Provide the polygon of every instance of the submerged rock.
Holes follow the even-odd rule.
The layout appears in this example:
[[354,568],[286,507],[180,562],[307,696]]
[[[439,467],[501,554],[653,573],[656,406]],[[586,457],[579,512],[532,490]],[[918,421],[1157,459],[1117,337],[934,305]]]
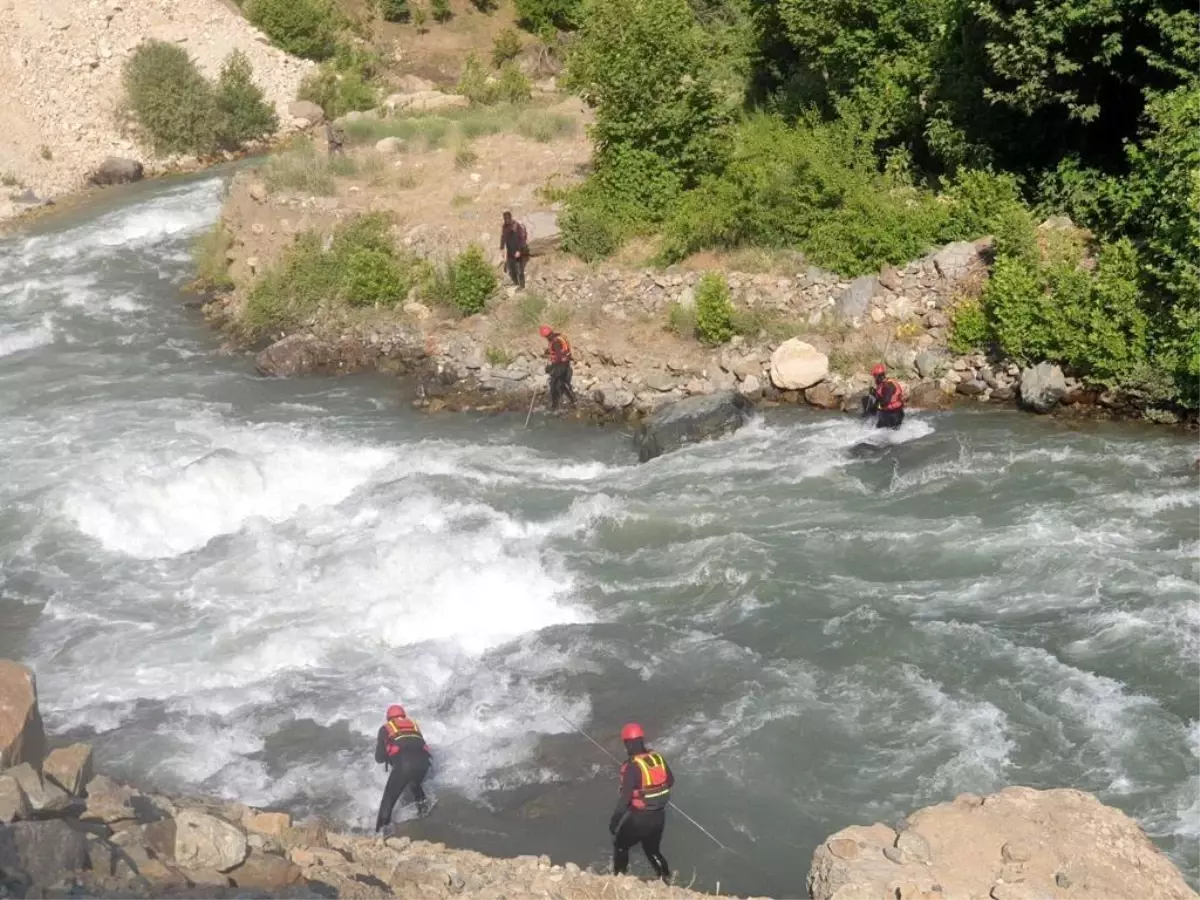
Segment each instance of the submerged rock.
[[1012,786],[985,798],[970,793],[911,814],[898,832],[884,825],[852,826],[839,831],[816,849],[808,878],[809,894],[817,900],[846,897],[864,898],[927,897],[1148,897],[1193,900],[1196,896],[1173,863],[1153,845],[1134,820],[1083,792],[1069,789],[1043,790]]
[[727,391],[709,395],[690,397],[668,405],[656,412],[639,427],[635,439],[639,454],[639,461],[644,462],[687,444],[721,436],[737,430],[748,420],[752,405],[746,397],[735,391]]
[[1057,406],[1067,392],[1066,380],[1061,368],[1048,362],[1043,362],[1022,372],[1020,382],[1020,399],[1021,405],[1038,413],[1047,413]]

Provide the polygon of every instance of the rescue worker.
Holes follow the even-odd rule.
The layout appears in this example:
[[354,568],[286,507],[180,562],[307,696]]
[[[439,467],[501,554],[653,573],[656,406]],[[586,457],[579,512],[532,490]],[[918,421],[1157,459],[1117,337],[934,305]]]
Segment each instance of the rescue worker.
[[429,805],[421,784],[431,766],[431,755],[417,723],[408,718],[402,705],[394,704],[387,709],[385,724],[379,729],[375,753],[375,762],[383,764],[390,772],[377,817],[376,832],[380,831],[390,824],[394,807],[406,789],[410,789],[420,816],[428,815]]
[[629,758],[620,769],[620,796],[608,826],[614,840],[613,874],[624,874],[628,868],[630,848],[639,843],[657,876],[665,882],[671,877],[669,866],[660,849],[670,791],[674,783],[674,777],[664,758],[660,754],[646,748],[643,728],[634,722],[624,726],[621,735]]
[[556,410],[560,399],[565,393],[573,408],[577,403],[571,383],[573,377],[571,347],[565,336],[555,332],[549,325],[542,325],[539,330],[540,335],[548,341],[547,350],[549,362],[545,369],[549,377],[549,397],[551,410]]
[[905,399],[902,386],[892,378],[887,377],[885,365],[876,364],[871,371],[875,383],[863,400],[863,417],[875,415],[877,428],[899,428],[903,421],[905,410]]
[[525,286],[525,266],[528,253],[527,232],[523,225],[513,219],[510,211],[504,211],[500,242],[500,248],[505,252],[505,267],[513,284],[522,290]]

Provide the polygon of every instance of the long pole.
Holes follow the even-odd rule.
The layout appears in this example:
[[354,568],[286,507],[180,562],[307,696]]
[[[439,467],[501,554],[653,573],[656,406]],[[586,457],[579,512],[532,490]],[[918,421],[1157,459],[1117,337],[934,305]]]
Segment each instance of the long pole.
[[534,405],[541,392],[541,387],[535,391],[531,398],[530,404],[524,428],[528,428]]

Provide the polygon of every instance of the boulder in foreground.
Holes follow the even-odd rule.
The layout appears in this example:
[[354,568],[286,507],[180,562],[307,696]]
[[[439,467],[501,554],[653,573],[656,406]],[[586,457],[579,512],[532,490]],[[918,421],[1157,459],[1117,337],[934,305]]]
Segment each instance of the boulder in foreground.
[[1137,823],[1118,810],[1101,804],[1093,795],[1072,789],[1040,790],[1012,786],[988,797],[970,794],[912,813],[898,832],[885,825],[851,826],[834,834],[816,849],[808,878],[809,893],[816,900],[867,900],[970,897],[1015,900],[1026,898],[1062,898],[1066,900],[1145,897],[1166,900],[1190,900],[1197,897],[1173,863],[1151,843]]
[[118,185],[140,181],[144,176],[144,167],[139,161],[120,157],[108,157],[101,164],[88,178],[91,183],[100,186]]
[[0,769],[12,767],[27,762],[35,769],[40,769],[45,751],[45,734],[37,702],[36,682],[32,671],[18,663],[7,660],[0,660]]
[[691,397],[671,404],[658,411],[639,427],[635,439],[639,454],[639,461],[644,462],[687,444],[721,436],[737,430],[748,420],[752,405],[746,397],[735,391],[727,391],[706,395]]

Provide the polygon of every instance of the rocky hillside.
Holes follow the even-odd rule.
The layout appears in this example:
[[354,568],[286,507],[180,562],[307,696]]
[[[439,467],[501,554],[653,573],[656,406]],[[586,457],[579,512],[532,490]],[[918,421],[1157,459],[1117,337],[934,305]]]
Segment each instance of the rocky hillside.
[[[637,898],[641,900],[706,897],[684,888],[584,871],[572,863],[556,866],[547,856],[501,859],[398,836],[380,837],[337,833],[316,820],[296,824],[286,812],[256,810],[236,802],[149,794],[94,772],[91,748],[84,743],[47,750],[33,673],[16,663],[0,659],[0,897],[240,897],[244,896],[378,898]],[[898,830],[879,823],[842,829],[815,849],[807,883],[809,895],[820,900],[933,900],[960,896],[998,900],[1150,897],[1177,900],[1197,899],[1179,872],[1131,819],[1082,792],[1014,787],[986,797],[971,794],[913,813]]]
[[215,76],[224,58],[235,49],[245,52],[253,65],[255,79],[278,109],[281,123],[288,124],[287,104],[294,99],[299,82],[312,64],[292,58],[275,48],[230,5],[215,0],[0,0],[0,84],[5,85],[5,100],[0,109],[0,221],[36,203],[79,189],[86,175],[108,156],[142,158],[132,141],[120,132],[116,112],[120,99],[121,64],[141,41],[152,38],[184,45],[206,75]]

